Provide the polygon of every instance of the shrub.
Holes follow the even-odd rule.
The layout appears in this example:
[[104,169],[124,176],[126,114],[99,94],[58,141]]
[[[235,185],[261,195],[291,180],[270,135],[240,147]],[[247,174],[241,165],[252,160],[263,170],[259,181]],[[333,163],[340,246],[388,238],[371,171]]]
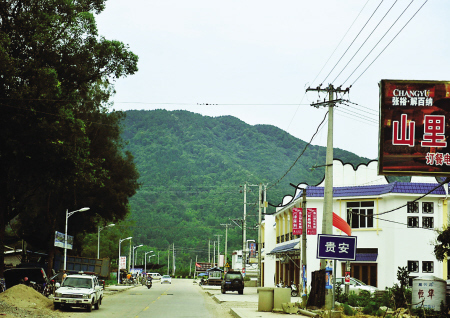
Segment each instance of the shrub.
[[376,313],[379,309],[380,307],[378,303],[372,300],[370,300],[368,304],[363,308],[363,313],[369,315],[376,315]]
[[348,316],[353,316],[355,313],[353,309],[347,304],[344,304],[343,307],[344,314]]

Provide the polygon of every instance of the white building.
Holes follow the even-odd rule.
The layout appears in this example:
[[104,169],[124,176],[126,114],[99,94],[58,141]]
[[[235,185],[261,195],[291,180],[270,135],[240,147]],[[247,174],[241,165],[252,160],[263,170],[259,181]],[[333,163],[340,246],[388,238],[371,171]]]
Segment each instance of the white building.
[[[447,261],[439,262],[435,259],[433,252],[436,233],[433,229],[440,229],[447,224],[448,213],[447,200],[447,186],[440,186],[435,178],[427,177],[413,177],[410,182],[397,182],[389,183],[385,177],[377,175],[377,161],[373,161],[366,165],[359,165],[356,169],[350,164],[344,164],[338,160],[334,160],[333,165],[334,192],[333,196],[333,211],[352,226],[352,236],[357,236],[357,251],[356,260],[351,262],[351,276],[382,289],[393,286],[397,281],[397,268],[407,266],[411,272],[410,277],[415,277],[430,274],[447,280]],[[300,283],[300,257],[301,241],[298,236],[292,235],[292,208],[300,207],[302,190],[297,190],[293,197],[285,197],[282,205],[271,218],[267,218],[264,227],[263,280],[264,286],[272,286],[280,281]],[[316,186],[307,186],[306,190],[307,208],[317,208],[317,234],[322,233],[322,222],[324,181]],[[311,281],[311,272],[320,269],[320,260],[316,258],[317,246],[317,236],[307,235],[307,267],[308,286]],[[337,277],[344,276],[345,262],[337,261]],[[347,235],[334,227],[333,235]]]

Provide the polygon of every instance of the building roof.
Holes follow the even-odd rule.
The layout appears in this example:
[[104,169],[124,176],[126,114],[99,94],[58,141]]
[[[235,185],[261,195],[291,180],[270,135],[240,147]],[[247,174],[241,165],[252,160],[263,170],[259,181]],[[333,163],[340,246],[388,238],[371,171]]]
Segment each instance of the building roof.
[[[334,187],[333,192],[333,197],[346,197],[369,196],[375,196],[390,193],[419,194],[425,194],[432,190],[430,194],[437,195],[445,195],[446,193],[444,187],[436,183],[421,183],[399,182],[392,182],[394,183],[385,184],[362,186]],[[324,197],[324,187],[308,186],[306,189],[306,197]],[[295,199],[300,198],[302,194],[301,190]]]

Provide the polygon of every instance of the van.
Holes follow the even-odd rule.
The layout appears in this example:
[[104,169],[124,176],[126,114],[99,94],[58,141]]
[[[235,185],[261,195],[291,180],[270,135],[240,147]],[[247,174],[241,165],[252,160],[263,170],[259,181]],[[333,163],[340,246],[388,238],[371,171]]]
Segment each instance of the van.
[[162,276],[158,273],[146,273],[152,277],[152,279],[160,280]]

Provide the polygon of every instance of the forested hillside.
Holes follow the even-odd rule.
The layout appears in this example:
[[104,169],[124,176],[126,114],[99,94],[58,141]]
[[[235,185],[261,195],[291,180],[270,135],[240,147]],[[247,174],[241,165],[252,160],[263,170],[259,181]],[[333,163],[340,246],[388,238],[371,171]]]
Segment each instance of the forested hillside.
[[[293,194],[294,190],[288,183],[297,184],[301,182],[316,184],[322,180],[324,172],[323,168],[310,169],[325,162],[325,148],[311,145],[287,176],[276,185],[271,186],[284,175],[302,151],[306,143],[273,126],[265,125],[251,126],[231,116],[213,118],[185,111],[154,110],[150,111],[127,111],[123,126],[124,131],[122,135],[128,150],[133,154],[140,177],[141,188],[131,199],[131,220],[134,225],[133,242],[150,246],[153,250],[167,251],[169,244],[175,243],[178,272],[181,265],[187,266],[191,258],[198,256],[199,261],[208,261],[208,240],[217,240],[216,235],[222,235],[220,251],[224,252],[225,228],[219,224],[230,223],[229,218],[243,218],[243,185],[247,182],[254,185],[261,183],[268,184],[267,198],[270,203],[276,205],[280,203],[283,195]],[[249,228],[254,227],[257,222],[257,187],[249,187],[252,192],[247,193],[247,202],[256,204],[247,206]],[[237,227],[231,227],[228,233],[228,250],[241,248],[241,230]],[[335,148],[334,157],[354,164],[365,163],[369,160]],[[257,239],[257,231],[249,229],[247,239]],[[274,208],[269,206],[268,213],[274,213]]]

